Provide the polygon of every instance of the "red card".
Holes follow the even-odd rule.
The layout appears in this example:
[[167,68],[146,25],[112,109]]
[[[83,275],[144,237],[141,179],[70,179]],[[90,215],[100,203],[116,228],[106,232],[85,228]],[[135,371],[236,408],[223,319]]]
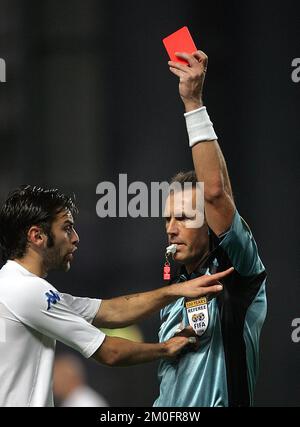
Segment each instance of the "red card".
[[164,45],[172,61],[179,62],[187,64],[187,61],[177,57],[174,52],[181,52],[192,53],[196,51],[197,49],[192,38],[188,29],[186,26],[182,27],[182,28],[163,39]]

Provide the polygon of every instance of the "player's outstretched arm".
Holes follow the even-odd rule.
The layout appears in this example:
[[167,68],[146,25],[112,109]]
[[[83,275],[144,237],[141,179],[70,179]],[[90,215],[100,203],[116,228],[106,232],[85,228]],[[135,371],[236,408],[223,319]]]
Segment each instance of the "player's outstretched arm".
[[222,286],[219,280],[233,272],[233,267],[228,270],[211,275],[202,276],[183,283],[179,285],[175,284],[163,287],[152,291],[123,296],[107,300],[103,300],[93,322],[96,327],[102,327],[113,328],[124,327],[134,323],[146,317],[177,299],[181,297],[194,298],[200,297],[208,294],[215,295],[222,291]]
[[194,350],[197,339],[194,332],[191,328],[186,328],[181,335],[172,338],[165,342],[153,344],[147,343],[139,343],[120,338],[106,336],[102,344],[92,357],[100,363],[109,366],[129,366],[153,361],[162,358],[173,358],[178,355],[179,355],[182,350],[189,345],[192,344],[190,350]]

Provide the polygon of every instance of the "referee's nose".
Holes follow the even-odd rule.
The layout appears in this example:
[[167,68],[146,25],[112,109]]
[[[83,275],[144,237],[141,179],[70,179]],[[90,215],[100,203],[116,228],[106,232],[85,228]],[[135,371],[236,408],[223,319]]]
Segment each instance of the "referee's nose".
[[172,217],[168,222],[166,225],[166,232],[170,238],[171,237],[177,235],[178,235],[178,222],[176,218]]

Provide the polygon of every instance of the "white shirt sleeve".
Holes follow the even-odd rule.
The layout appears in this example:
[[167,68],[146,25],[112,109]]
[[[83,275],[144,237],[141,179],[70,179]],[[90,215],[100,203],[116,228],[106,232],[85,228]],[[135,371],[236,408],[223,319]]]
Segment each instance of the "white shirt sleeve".
[[69,294],[64,293],[60,293],[60,295],[64,300],[73,310],[76,313],[83,317],[87,322],[92,323],[98,311],[102,301],[101,299],[94,299],[86,297],[76,297]]
[[[88,358],[97,350],[104,340],[105,334],[89,323],[84,317],[91,320],[96,307],[96,303],[87,304],[87,302],[80,304],[74,300],[70,306],[68,302],[72,299],[60,293],[49,283],[45,280],[35,277],[31,277],[21,282],[23,286],[18,286],[18,292],[12,296],[7,301],[8,307],[19,320],[23,323],[45,335],[58,340],[78,351],[85,357]],[[81,314],[75,311],[77,307]],[[100,305],[98,300],[97,305]]]

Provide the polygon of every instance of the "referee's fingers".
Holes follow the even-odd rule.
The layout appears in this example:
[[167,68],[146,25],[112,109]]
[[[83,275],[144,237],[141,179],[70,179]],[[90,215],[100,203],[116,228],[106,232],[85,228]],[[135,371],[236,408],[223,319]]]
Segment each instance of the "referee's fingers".
[[196,59],[201,60],[207,62],[208,62],[208,56],[205,54],[206,53],[200,50],[197,51],[192,53],[192,54]]
[[169,68],[172,73],[180,78],[184,75],[182,71],[180,71],[173,67],[169,67]]
[[176,57],[186,60],[188,62],[189,66],[191,66],[198,63],[198,60],[191,54],[189,54],[185,52],[175,52]]

